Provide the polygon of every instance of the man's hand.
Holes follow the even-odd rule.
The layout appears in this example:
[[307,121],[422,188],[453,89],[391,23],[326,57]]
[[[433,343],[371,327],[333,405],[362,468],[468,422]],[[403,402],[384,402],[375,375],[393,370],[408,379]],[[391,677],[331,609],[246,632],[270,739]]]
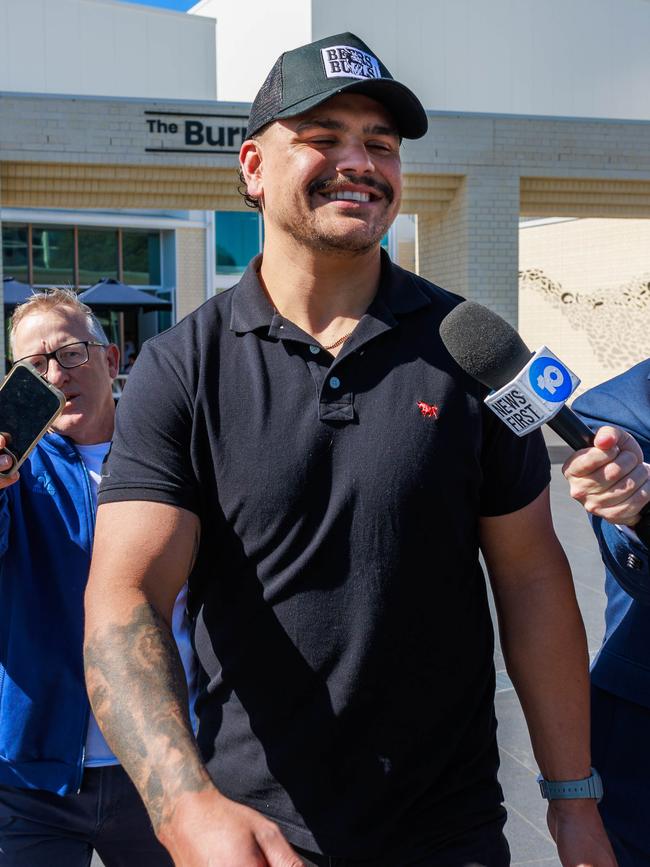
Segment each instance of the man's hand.
[[[8,447],[8,439],[0,433],[0,473],[5,473],[10,470],[14,462],[13,458],[5,452],[3,450]],[[0,490],[8,487],[16,482],[19,478],[19,474],[16,470],[8,475],[0,475]]]
[[578,451],[564,463],[563,472],[569,483],[571,496],[583,505],[586,511],[614,524],[633,526],[638,522],[640,512],[650,500],[649,466],[643,462],[643,456],[640,446],[630,434],[614,426],[604,426],[597,431],[593,447]]
[[188,794],[180,798],[169,821],[158,828],[158,836],[170,853],[177,867],[302,867],[303,863],[285,839],[276,825],[256,811],[225,798],[216,789],[212,788],[198,793]]
[[616,867],[617,862],[603,827],[596,803],[593,799],[578,799],[563,801],[555,800],[548,803],[547,822],[551,835],[556,843],[562,867]]

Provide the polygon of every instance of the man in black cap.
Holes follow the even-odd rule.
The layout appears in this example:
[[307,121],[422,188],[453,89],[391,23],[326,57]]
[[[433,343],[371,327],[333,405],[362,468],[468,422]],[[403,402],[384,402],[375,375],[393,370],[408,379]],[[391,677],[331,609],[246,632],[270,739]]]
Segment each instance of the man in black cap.
[[[102,730],[141,792],[159,837],[180,867],[298,867],[303,864],[345,867],[504,867],[509,863],[495,738],[493,636],[478,548],[483,551],[496,597],[508,667],[524,704],[549,803],[549,822],[565,866],[615,864],[597,813],[598,777],[589,767],[587,650],[567,563],[553,533],[548,506],[549,463],[540,437],[519,440],[482,406],[483,390],[461,373],[440,342],[438,323],[461,299],[392,264],[379,243],[400,209],[400,139],[425,135],[427,116],[414,94],[395,80],[368,46],[347,32],[286,53],[276,63],[253,104],[240,159],[247,200],[264,214],[265,246],[239,283],[145,346],[120,402],[114,446],[101,490],[93,569],[87,595],[86,669],[90,698]],[[185,715],[184,684],[168,628],[173,598],[188,576],[197,654],[204,672],[197,744]]]

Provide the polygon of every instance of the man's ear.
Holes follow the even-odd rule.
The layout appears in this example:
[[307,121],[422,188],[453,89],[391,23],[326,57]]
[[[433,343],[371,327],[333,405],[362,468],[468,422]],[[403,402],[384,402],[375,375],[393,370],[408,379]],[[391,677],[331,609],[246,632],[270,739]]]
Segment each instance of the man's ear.
[[242,145],[239,156],[242,172],[247,189],[248,195],[257,199],[261,199],[263,193],[262,174],[262,156],[261,141],[254,139],[248,139]]
[[110,377],[113,379],[119,374],[119,349],[115,344],[111,344],[106,347],[106,355]]

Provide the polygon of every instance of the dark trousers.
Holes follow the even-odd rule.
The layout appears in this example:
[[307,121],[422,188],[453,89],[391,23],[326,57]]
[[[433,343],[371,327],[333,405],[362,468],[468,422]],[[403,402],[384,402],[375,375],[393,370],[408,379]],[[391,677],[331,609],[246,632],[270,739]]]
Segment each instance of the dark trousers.
[[170,857],[156,839],[143,804],[135,788],[121,766],[85,769],[80,793],[62,796],[47,792],[0,786],[0,867],[89,867],[94,849],[106,867],[173,867]]
[[366,860],[349,859],[311,853],[293,846],[301,857],[306,867],[510,867],[510,851],[502,831],[503,819],[499,821],[469,832],[454,843],[426,856],[413,859],[400,859],[399,854],[386,858]]
[[592,761],[603,778],[604,796],[600,804],[600,812],[620,867],[650,867],[650,708],[631,702],[592,686]]

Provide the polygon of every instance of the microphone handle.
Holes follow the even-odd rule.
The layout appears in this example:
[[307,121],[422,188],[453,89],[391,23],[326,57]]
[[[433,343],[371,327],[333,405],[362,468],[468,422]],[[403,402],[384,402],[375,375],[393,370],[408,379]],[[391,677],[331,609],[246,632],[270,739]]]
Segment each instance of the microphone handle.
[[593,443],[594,439],[594,433],[569,407],[563,406],[559,411],[547,424],[553,430],[575,451],[590,447]]
[[[565,406],[546,424],[553,430],[574,450],[579,450],[593,445],[594,434],[588,426],[569,408]],[[650,502],[641,510],[639,522],[632,528],[644,545],[650,549]]]

